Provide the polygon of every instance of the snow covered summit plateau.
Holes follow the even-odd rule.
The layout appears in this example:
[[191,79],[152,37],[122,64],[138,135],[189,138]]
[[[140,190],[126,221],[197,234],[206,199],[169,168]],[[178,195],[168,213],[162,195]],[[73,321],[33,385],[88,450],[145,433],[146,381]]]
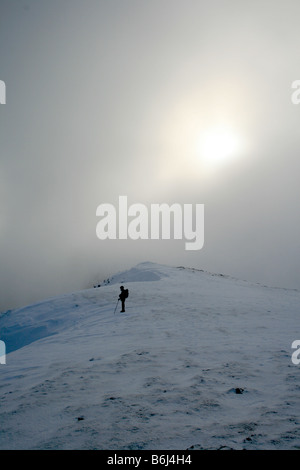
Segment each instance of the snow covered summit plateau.
[[[0,449],[224,449],[300,449],[300,367],[291,362],[292,342],[300,338],[299,323],[300,291],[272,288],[190,268],[164,266],[151,263],[142,263],[127,271],[114,275],[106,285],[73,293],[0,314],[0,339],[6,343],[6,364],[0,364]],[[129,289],[125,315],[114,311],[121,283]]]

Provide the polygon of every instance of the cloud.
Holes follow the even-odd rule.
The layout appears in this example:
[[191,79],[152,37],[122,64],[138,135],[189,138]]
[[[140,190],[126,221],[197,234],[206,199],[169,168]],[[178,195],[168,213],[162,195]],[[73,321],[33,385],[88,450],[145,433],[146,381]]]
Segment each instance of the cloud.
[[[7,104],[1,107],[1,160],[0,164],[1,220],[0,226],[1,258],[2,309],[29,302],[42,297],[91,285],[95,280],[146,259],[173,264],[186,264],[211,270],[217,270],[271,284],[299,287],[299,273],[297,265],[299,223],[297,209],[299,163],[298,108],[291,103],[291,83],[297,79],[298,2],[254,2],[207,2],[101,2],[90,0],[86,2],[32,2],[29,10],[22,3],[2,2],[3,22],[0,33],[1,73],[7,87]],[[102,242],[96,238],[96,207],[102,203],[117,203],[119,195],[127,195],[130,203],[205,203],[205,248],[192,256],[177,243],[146,241]],[[244,139],[245,147],[234,164],[217,169],[210,178],[205,178],[197,161],[193,142],[204,127],[212,126],[220,122],[230,123]]]

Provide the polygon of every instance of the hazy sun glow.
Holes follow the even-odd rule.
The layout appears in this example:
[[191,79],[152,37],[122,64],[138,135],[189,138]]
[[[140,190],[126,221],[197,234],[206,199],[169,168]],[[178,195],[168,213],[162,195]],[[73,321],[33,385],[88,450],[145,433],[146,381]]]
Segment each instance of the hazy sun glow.
[[230,113],[215,117],[211,115],[207,117],[205,113],[201,113],[193,107],[193,103],[187,100],[168,112],[161,128],[162,142],[164,143],[160,170],[160,175],[162,179],[171,181],[174,178],[186,178],[210,181],[214,178],[219,177],[223,168],[231,166],[235,163],[237,156],[244,154],[244,139],[241,139],[240,126],[235,126],[235,119]]
[[223,163],[235,156],[237,152],[239,147],[239,143],[237,135],[235,135],[233,131],[222,127],[220,128],[214,128],[209,130],[202,135],[200,139],[199,146],[199,154],[200,158],[206,165],[213,166]]

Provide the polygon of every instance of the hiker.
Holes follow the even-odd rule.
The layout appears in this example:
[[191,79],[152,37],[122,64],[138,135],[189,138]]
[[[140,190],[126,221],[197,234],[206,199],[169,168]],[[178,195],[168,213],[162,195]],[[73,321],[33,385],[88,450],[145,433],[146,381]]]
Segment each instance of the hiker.
[[119,296],[119,300],[121,300],[122,304],[122,310],[119,312],[121,313],[125,312],[125,300],[128,296],[128,289],[124,289],[124,286],[120,286],[120,288],[121,292]]

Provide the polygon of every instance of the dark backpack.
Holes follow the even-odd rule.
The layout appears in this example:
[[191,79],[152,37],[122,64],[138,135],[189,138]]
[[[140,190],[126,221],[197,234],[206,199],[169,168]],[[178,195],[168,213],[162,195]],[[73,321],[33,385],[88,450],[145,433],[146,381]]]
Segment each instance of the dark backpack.
[[124,297],[127,298],[128,298],[129,294],[129,293],[128,289],[125,289],[124,292]]

